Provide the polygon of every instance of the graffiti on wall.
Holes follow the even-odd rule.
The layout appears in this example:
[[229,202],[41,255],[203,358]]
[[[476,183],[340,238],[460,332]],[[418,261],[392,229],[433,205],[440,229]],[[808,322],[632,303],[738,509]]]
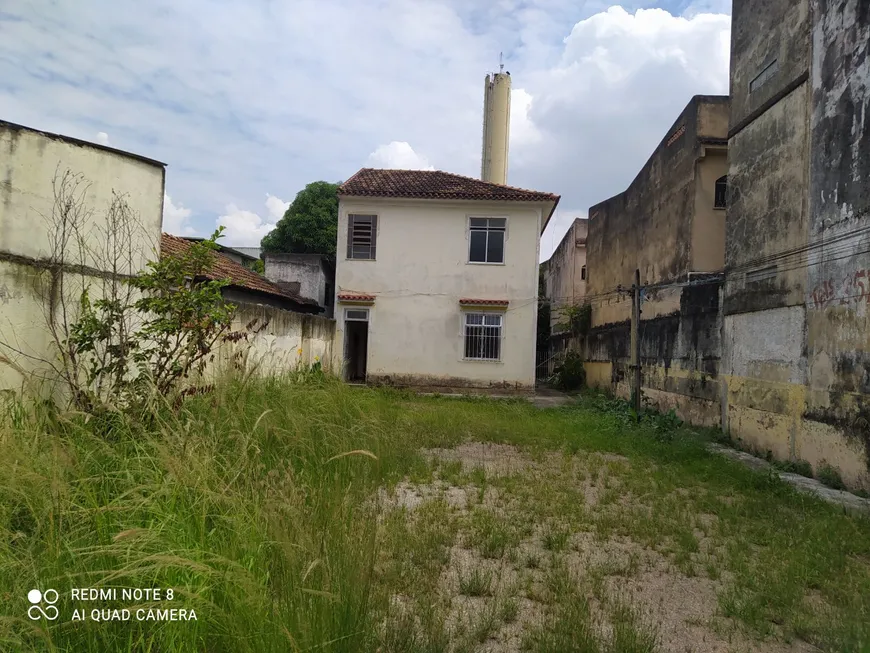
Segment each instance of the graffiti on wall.
[[820,310],[835,306],[855,306],[861,303],[870,304],[870,269],[859,269],[847,275],[837,282],[830,279],[820,282],[811,293],[812,306]]

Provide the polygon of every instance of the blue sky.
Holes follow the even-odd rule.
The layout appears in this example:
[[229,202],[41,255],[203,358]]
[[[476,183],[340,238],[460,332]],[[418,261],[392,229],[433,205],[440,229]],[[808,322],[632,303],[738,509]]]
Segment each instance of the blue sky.
[[226,244],[256,245],[304,184],[319,179],[344,180],[362,166],[434,168],[474,176],[479,174],[483,79],[503,51],[513,82],[509,184],[562,194],[560,210],[541,243],[545,259],[574,217],[585,215],[589,206],[625,188],[692,94],[727,92],[730,0],[631,1],[619,5],[601,0],[298,0],[149,1],[95,0],[74,3],[45,0],[0,8],[0,118],[117,147],[168,162],[165,229],[180,234],[208,234],[219,224],[227,225]]

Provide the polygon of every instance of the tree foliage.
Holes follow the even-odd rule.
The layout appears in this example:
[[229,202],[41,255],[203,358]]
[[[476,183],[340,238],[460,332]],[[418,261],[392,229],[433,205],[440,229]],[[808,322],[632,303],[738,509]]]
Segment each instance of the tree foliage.
[[338,184],[324,181],[317,181],[309,184],[299,192],[275,228],[261,240],[261,246],[266,252],[311,253],[323,254],[331,258],[335,258],[338,220]]

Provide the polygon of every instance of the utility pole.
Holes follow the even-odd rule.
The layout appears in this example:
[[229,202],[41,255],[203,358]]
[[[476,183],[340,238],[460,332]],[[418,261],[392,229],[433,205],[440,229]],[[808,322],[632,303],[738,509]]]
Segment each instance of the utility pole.
[[639,269],[636,269],[634,283],[632,287],[632,303],[630,345],[631,349],[630,356],[630,366],[632,373],[631,402],[638,418],[641,410],[641,374],[640,351],[640,335],[639,337],[641,293]]

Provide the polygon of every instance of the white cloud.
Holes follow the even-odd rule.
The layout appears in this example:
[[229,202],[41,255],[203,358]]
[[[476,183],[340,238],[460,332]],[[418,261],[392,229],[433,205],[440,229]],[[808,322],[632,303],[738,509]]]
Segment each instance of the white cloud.
[[97,132],[96,138],[96,142],[101,145],[108,146],[110,145],[109,135],[105,132]]
[[267,193],[267,198],[265,203],[270,217],[276,221],[283,217],[284,214],[290,205],[290,202],[286,202],[277,197]]
[[[530,96],[528,119],[541,137],[531,142],[512,142],[510,183],[561,193],[563,206],[576,207],[581,215],[592,205],[624,190],[693,95],[700,94],[727,94],[730,33],[729,16],[697,12],[690,17],[674,16],[662,9],[641,9],[632,14],[620,7],[613,7],[576,23],[564,41],[564,47],[555,65],[529,74],[525,87]],[[558,242],[571,221],[553,220],[542,242],[542,256],[547,257],[543,243]]]
[[163,231],[174,235],[183,236],[190,236],[195,235],[196,231],[188,222],[192,213],[192,209],[184,208],[181,204],[175,205],[168,194],[164,195],[163,218]]
[[259,246],[262,238],[275,228],[277,222],[283,215],[290,203],[268,193],[264,204],[268,215],[265,219],[258,214],[251,211],[241,209],[234,203],[228,204],[225,209],[225,213],[217,219],[217,224],[226,228],[220,243],[229,246]]
[[169,163],[173,192],[185,199],[183,224],[201,233],[210,231],[217,215],[230,220],[247,242],[254,242],[279,218],[280,206],[273,200],[256,213],[237,208],[259,206],[268,191],[288,198],[313,180],[345,180],[362,165],[432,167],[473,176],[479,175],[484,75],[494,70],[501,49],[513,82],[509,183],[562,194],[561,206],[584,213],[589,206],[625,188],[692,94],[727,92],[729,25],[727,0],[674,0],[666,5],[681,16],[648,6],[665,6],[664,0],[621,0],[622,9],[609,0],[387,0],[372,4],[348,0],[296,0],[292,3],[251,3],[244,0],[128,3],[96,0],[85,3],[13,3],[0,14],[0,102],[7,120],[91,140],[96,125],[128,150]]
[[426,157],[415,152],[408,142],[393,141],[386,145],[382,145],[369,155],[367,164],[369,167],[391,169],[435,170]]

